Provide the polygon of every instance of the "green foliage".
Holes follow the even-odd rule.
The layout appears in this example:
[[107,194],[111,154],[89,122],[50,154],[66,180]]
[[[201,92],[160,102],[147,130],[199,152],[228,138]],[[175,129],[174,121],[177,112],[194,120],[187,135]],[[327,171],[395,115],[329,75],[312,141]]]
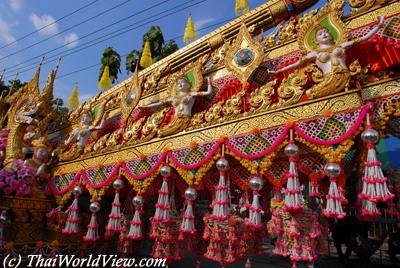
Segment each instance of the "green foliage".
[[121,61],[121,57],[118,52],[116,52],[113,48],[109,47],[107,47],[104,51],[101,60],[102,67],[101,65],[98,81],[100,81],[102,75],[104,70],[105,66],[109,66],[110,76],[110,78],[113,84],[118,78],[118,74],[121,72],[120,67]]
[[[140,57],[141,53],[140,51],[133,49],[126,57],[126,62],[125,64],[128,75],[130,71],[131,72],[133,73],[135,70],[137,62],[139,62]],[[141,69],[140,65],[139,64],[139,69]]]
[[7,86],[3,81],[0,81],[0,94],[4,94],[2,95],[8,94],[9,90],[14,91],[12,92],[16,91],[28,83],[23,82],[25,83],[21,82],[19,79],[9,80],[9,82]]
[[153,59],[153,63],[158,61],[173,53],[179,49],[178,45],[173,40],[169,40],[167,43],[165,43],[163,34],[159,26],[151,26],[148,32],[143,35],[143,45],[140,51],[134,49],[126,58],[126,62],[125,66],[128,73],[130,72],[134,72],[136,66],[136,62],[139,60],[143,50],[144,44],[146,41],[150,41],[150,46],[151,54]]

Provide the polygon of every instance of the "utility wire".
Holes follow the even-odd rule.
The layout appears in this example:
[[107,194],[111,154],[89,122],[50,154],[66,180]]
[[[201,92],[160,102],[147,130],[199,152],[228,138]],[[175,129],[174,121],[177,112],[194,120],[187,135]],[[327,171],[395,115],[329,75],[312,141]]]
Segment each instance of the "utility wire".
[[10,46],[18,42],[19,41],[23,40],[32,35],[50,26],[55,24],[60,21],[75,14],[84,9],[94,4],[101,0],[95,0],[91,2],[59,18],[53,22],[49,24],[45,25],[39,29],[38,29],[27,34],[15,40],[0,47],[0,50]]
[[[70,76],[71,75],[84,71],[97,67],[101,66],[101,63],[100,63],[92,65],[88,66],[87,66],[77,70],[75,70],[71,72],[57,76],[55,80]],[[199,32],[213,27],[218,26],[234,19],[236,17],[233,17],[233,18],[221,21],[218,22],[205,27],[201,28],[197,30]],[[169,39],[172,40],[176,40],[184,37],[181,35],[179,36],[174,36],[176,37]],[[121,55],[121,57],[125,57],[130,54],[123,54],[125,55]],[[46,82],[47,81],[42,81],[41,84]]]
[[[75,24],[65,29],[46,38],[20,49],[1,58],[0,57],[0,61],[1,61],[7,58],[18,54],[37,45],[47,41],[68,31],[94,19],[101,15],[103,15],[126,4],[133,0],[127,0],[117,5],[107,9],[89,18],[88,18],[81,22]],[[78,41],[80,39],[76,39],[65,44],[62,47],[66,46],[70,44]],[[165,1],[169,1],[171,0],[167,0]]]
[[[56,61],[58,57],[66,57],[70,55],[74,54],[86,49],[103,42],[114,38],[139,28],[146,25],[164,18],[175,14],[184,10],[202,3],[209,0],[201,0],[190,5],[186,6],[185,5],[191,2],[193,2],[196,0],[191,0],[176,6],[167,10],[161,12],[151,17],[144,19],[122,28],[87,42],[76,48],[67,50],[61,52],[46,58],[46,63],[48,63]],[[36,68],[36,63],[34,63],[29,65],[12,70],[12,72],[22,70],[20,73],[26,72]],[[154,19],[154,16],[158,16],[163,14],[168,13],[160,17]],[[8,75],[6,78],[12,77],[14,75]],[[31,58],[36,59],[41,55]],[[131,26],[135,26],[127,29],[125,28]],[[32,68],[24,69],[28,67],[33,66]],[[175,10],[178,6],[180,9]],[[150,19],[150,21],[146,21]],[[142,23],[138,25],[138,23]]]
[[[140,14],[144,12],[148,11],[161,5],[167,2],[172,1],[170,0],[165,0],[149,7],[139,11],[129,16],[117,21],[113,23],[100,28],[94,31],[88,33],[78,39],[69,42],[57,47],[50,50],[46,51],[41,54],[34,57],[32,57],[20,63],[11,66],[6,68],[8,72],[17,70],[18,68],[13,70],[13,68],[21,65],[28,62],[35,61],[36,61],[37,58],[60,49],[67,46],[82,40],[94,34],[102,31],[113,26]],[[50,57],[53,57],[65,52],[77,48],[72,48],[59,53]],[[116,31],[119,31],[128,27],[133,25],[128,25],[127,27],[121,28]],[[101,37],[108,36],[113,33],[115,33],[115,31],[112,32]],[[31,47],[27,47],[21,50],[22,51],[23,51]],[[0,57],[0,61],[7,57],[6,55],[5,57],[1,58]],[[81,46],[89,43],[87,42],[83,44],[81,44]],[[24,66],[20,68],[25,68],[28,66]],[[123,2],[126,3],[132,0],[127,0],[129,1]],[[78,24],[81,26],[82,22]],[[98,15],[91,17],[93,18],[97,16]],[[192,0],[188,2],[196,1]],[[87,19],[85,22],[88,21]],[[9,56],[12,54],[8,55]]]

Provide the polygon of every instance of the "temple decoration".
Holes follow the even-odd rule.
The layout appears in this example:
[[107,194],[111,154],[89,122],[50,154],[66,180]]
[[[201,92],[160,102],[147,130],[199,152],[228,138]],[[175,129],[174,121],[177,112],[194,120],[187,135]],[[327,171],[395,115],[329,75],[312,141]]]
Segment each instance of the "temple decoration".
[[111,212],[108,217],[109,219],[108,223],[106,227],[106,231],[105,236],[107,237],[111,237],[116,233],[118,233],[122,231],[123,225],[122,227],[122,222],[121,205],[119,195],[120,191],[124,186],[124,185],[123,181],[119,178],[113,182],[113,186],[115,190],[115,195],[114,200],[112,203],[112,207]]
[[249,32],[249,31],[245,24],[242,24],[239,32],[233,44],[227,48],[225,59],[225,64],[226,68],[232,72],[236,76],[237,76],[244,86],[251,75],[256,68],[262,63],[263,59],[263,49],[259,41],[253,41],[253,39]]
[[195,41],[197,39],[197,35],[193,21],[192,17],[193,16],[189,15],[185,30],[184,35],[184,42],[186,45],[191,43]]
[[75,110],[79,105],[78,87],[77,84],[75,84],[70,97],[69,98],[67,104],[67,108],[68,106],[69,110]]
[[387,178],[383,174],[380,161],[378,161],[376,154],[375,145],[379,139],[379,133],[373,129],[371,124],[369,115],[368,113],[366,123],[366,129],[361,136],[363,140],[367,146],[367,158],[364,164],[365,166],[364,176],[362,178],[362,191],[359,195],[359,198],[363,200],[362,203],[362,212],[363,216],[372,217],[376,217],[380,215],[380,212],[377,210],[376,205],[377,202],[386,202],[394,198],[394,196],[389,190],[387,186]]
[[105,89],[103,90],[108,90],[111,86],[111,79],[109,71],[109,67],[107,64],[104,69],[98,84],[98,87],[100,90]]
[[155,205],[156,209],[155,213],[151,221],[151,228],[149,236],[155,240],[153,247],[152,254],[153,258],[165,258],[168,262],[181,259],[181,254],[180,243],[178,240],[179,230],[179,226],[172,188],[168,188],[168,183],[171,173],[171,169],[167,163],[162,168],[160,172],[163,178],[163,180],[159,193],[157,204]]
[[[395,1],[376,3],[373,8],[357,14],[342,16],[343,1],[331,0],[320,10],[312,10],[298,17],[299,12],[308,9],[316,0],[275,0],[263,4],[139,72],[139,62],[133,76],[80,105],[66,114],[60,113],[52,99],[53,83],[57,69],[53,70],[43,91],[38,89],[38,71],[31,82],[19,90],[0,95],[0,206],[8,216],[0,214],[0,249],[6,254],[21,254],[23,261],[26,254],[78,254],[82,256],[107,252],[114,249],[121,254],[138,254],[148,237],[154,240],[152,256],[167,259],[168,263],[182,258],[184,250],[196,255],[196,267],[200,267],[200,255],[224,265],[241,260],[251,267],[250,256],[268,251],[263,245],[268,232],[275,241],[273,254],[289,257],[295,268],[299,262],[306,262],[310,268],[325,246],[328,219],[335,226],[340,219],[355,215],[360,220],[372,220],[379,215],[383,218],[389,213],[398,216],[398,203],[391,202],[392,195],[399,193],[398,181],[393,181],[394,173],[378,162],[375,146],[379,137],[400,137],[399,40],[400,3]],[[273,25],[278,25],[270,35],[263,36]],[[386,201],[390,208],[386,209],[377,204]],[[99,240],[101,236],[113,238]]]
[[100,237],[98,232],[98,228],[99,226],[97,220],[97,214],[100,210],[101,209],[100,204],[96,201],[95,201],[90,204],[89,208],[91,212],[91,216],[90,221],[87,227],[87,232],[85,236],[83,238],[84,241],[89,242],[96,242]]
[[336,163],[328,163],[325,167],[325,171],[327,176],[328,176],[330,181],[329,190],[328,194],[326,196],[326,207],[323,213],[326,217],[330,217],[335,218],[342,219],[347,215],[343,210],[342,205],[344,197],[340,193],[340,191],[337,185],[337,177],[340,175],[341,169],[340,165]]
[[75,234],[79,232],[79,210],[78,203],[79,197],[82,193],[82,190],[80,186],[76,186],[73,192],[74,196],[74,200],[70,206],[68,208],[68,217],[66,221],[66,225],[62,231],[63,234]]
[[284,208],[287,212],[294,213],[302,210],[302,201],[303,197],[301,191],[300,182],[298,176],[297,168],[296,164],[297,160],[296,158],[299,151],[298,147],[294,144],[293,137],[293,132],[294,131],[290,130],[290,136],[289,144],[285,148],[285,153],[289,158],[289,169],[287,175],[287,186],[285,192],[285,204]]
[[135,197],[134,197],[132,201],[134,206],[135,206],[135,212],[133,217],[131,221],[130,222],[130,227],[129,232],[127,236],[128,239],[135,240],[139,240],[143,238],[142,221],[141,216],[143,213],[143,198],[140,192],[139,191]]
[[145,42],[142,54],[139,62],[141,67],[146,68],[150,66],[153,62],[152,56],[151,54],[150,43],[149,41],[145,41]]
[[235,5],[235,10],[236,16],[241,16],[248,12],[249,11],[249,7],[248,2],[247,0],[236,0]]
[[344,0],[334,0],[328,5],[322,8],[318,14],[310,20],[304,22],[298,36],[298,44],[302,52],[306,55],[300,60],[277,71],[272,73],[280,73],[300,66],[309,61],[314,61],[316,65],[322,72],[322,77],[321,82],[316,84],[306,91],[306,95],[311,99],[333,94],[348,89],[351,74],[356,75],[361,68],[355,66],[347,67],[345,60],[346,49],[369,39],[383,26],[384,17],[380,17],[377,25],[365,35],[359,38],[348,41],[348,30],[341,19],[341,11],[344,5]]

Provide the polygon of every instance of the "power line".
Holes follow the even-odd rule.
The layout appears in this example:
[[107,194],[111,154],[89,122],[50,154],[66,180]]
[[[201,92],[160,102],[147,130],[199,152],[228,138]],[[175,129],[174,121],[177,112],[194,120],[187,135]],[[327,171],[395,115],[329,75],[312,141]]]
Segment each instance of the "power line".
[[[161,12],[151,17],[144,19],[122,28],[117,30],[118,31],[113,31],[114,35],[107,34],[87,42],[76,48],[66,50],[51,56],[46,59],[46,63],[54,62],[58,57],[64,57],[74,54],[91,47],[100,43],[119,36],[139,28],[148,24],[169,16],[173,15],[179,12],[202,3],[209,0],[201,0],[190,5],[186,6],[185,5],[191,2],[193,2],[196,0],[191,0],[179,5]],[[29,65],[15,69],[14,71],[23,70],[19,72],[21,73],[26,72],[36,68],[36,63],[34,63]],[[164,14],[164,13],[168,13],[160,17],[153,19],[151,18],[157,16]],[[8,75],[6,78],[12,77],[14,75]],[[31,58],[36,60],[39,56]],[[28,67],[33,66],[33,68],[23,69]],[[177,7],[182,7],[179,9],[174,11]],[[135,26],[127,29],[125,28],[130,26]],[[150,21],[146,21],[150,19]],[[138,23],[142,23],[138,25]],[[49,51],[48,53],[53,51]],[[66,54],[66,52],[70,52]]]
[[[103,15],[126,4],[133,0],[127,0],[117,5],[107,9],[91,17],[86,19],[83,21],[73,25],[65,29],[46,38],[20,49],[1,58],[0,57],[0,61],[4,60],[4,59],[18,54],[37,45],[49,40],[66,32],[81,25],[94,19],[101,15]],[[62,47],[66,46],[70,44],[78,41],[80,39],[76,39],[78,40],[71,41],[63,45]],[[169,1],[171,0],[166,0]]]
[[[97,67],[101,66],[101,63],[96,63],[98,64],[95,64],[81,68],[82,69],[75,70],[71,72],[57,76],[56,79],[56,80],[84,71]],[[205,27],[201,28],[197,30],[198,32],[214,27],[225,23],[235,18],[235,17],[232,18],[224,20],[218,22]],[[176,40],[184,37],[181,35],[179,36],[174,36],[176,37],[169,39],[172,40]],[[121,57],[125,57],[130,54],[123,54],[125,55],[121,55]],[[44,83],[47,81],[43,81],[40,83]],[[55,61],[57,60],[52,60]]]
[[[149,7],[139,11],[131,15],[117,21],[113,23],[100,28],[94,31],[90,32],[83,36],[78,39],[69,42],[55,48],[47,51],[41,54],[34,57],[28,59],[20,63],[6,68],[9,72],[11,71],[15,67],[16,67],[28,62],[34,61],[39,57],[58,50],[69,45],[86,38],[94,34],[102,31],[110,27],[120,23],[131,18],[141,14],[142,13],[148,11],[161,5],[167,2],[172,1],[170,0],[165,0],[160,2]],[[96,15],[80,23],[73,26],[80,25],[98,16],[99,14]],[[36,44],[33,44],[33,45],[20,50],[15,53],[16,54],[25,50],[31,47]],[[13,54],[10,54],[2,58],[0,58],[0,61],[9,56]],[[132,0],[129,0],[122,3],[123,4],[127,3],[128,2]],[[64,50],[66,51],[60,52],[61,53],[62,53],[69,50]],[[21,68],[23,68],[28,67],[26,66],[25,66]],[[112,8],[116,8],[118,6],[116,6]],[[103,15],[105,13],[99,13]],[[52,36],[59,35],[57,34],[56,34]],[[43,41],[50,39],[48,38]],[[55,54],[51,57],[56,56]],[[128,27],[132,25],[127,26]],[[61,54],[56,54],[59,55]]]
[[24,39],[52,25],[53,25],[62,20],[77,13],[82,10],[94,4],[101,0],[95,0],[91,2],[59,18],[53,22],[49,24],[45,25],[39,29],[38,29],[27,34],[11,42],[4,45],[5,46],[0,47],[0,50],[10,46],[15,43]]

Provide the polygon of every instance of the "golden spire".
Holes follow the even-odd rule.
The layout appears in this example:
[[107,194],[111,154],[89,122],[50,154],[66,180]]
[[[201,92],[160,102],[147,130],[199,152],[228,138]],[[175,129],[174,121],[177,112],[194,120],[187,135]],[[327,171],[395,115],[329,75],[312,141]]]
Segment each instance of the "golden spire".
[[249,7],[248,2],[247,0],[236,0],[235,7],[235,12],[237,16],[241,16],[249,11]]
[[150,47],[150,42],[148,41],[146,41],[143,49],[140,61],[140,65],[141,67],[146,68],[150,66],[153,62]]
[[109,67],[107,64],[104,69],[100,80],[98,84],[98,88],[101,90],[102,89],[106,90],[110,88],[111,86],[111,81],[109,71]]
[[197,39],[197,35],[193,21],[192,17],[193,16],[189,15],[187,23],[184,34],[184,41],[186,45],[189,44]]
[[73,90],[67,104],[67,106],[69,109],[70,110],[74,110],[78,107],[79,103],[78,88],[77,83],[75,83]]
[[50,101],[53,97],[54,82],[56,78],[57,73],[60,65],[61,59],[60,57],[57,62],[57,64],[54,70],[51,71],[47,78],[47,82],[45,87],[41,95],[41,98],[46,101]]

